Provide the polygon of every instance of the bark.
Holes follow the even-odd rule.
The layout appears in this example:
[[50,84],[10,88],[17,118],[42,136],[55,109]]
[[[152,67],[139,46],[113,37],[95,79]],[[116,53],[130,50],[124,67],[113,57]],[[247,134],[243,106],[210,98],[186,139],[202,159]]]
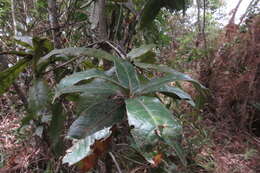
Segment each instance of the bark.
[[11,8],[12,18],[13,24],[14,36],[17,36],[17,24],[15,14],[15,9],[14,0],[11,0]]
[[98,26],[99,32],[99,39],[102,40],[106,40],[108,38],[107,33],[107,26],[105,13],[106,1],[104,0],[98,0],[98,14],[99,22]]
[[54,43],[55,48],[61,48],[60,35],[60,31],[58,19],[58,9],[56,4],[56,0],[48,0],[48,7],[49,19],[50,25],[52,29],[52,35]]
[[236,8],[232,10],[233,12],[231,19],[229,20],[229,24],[235,24],[235,17],[239,7],[242,1],[243,0],[239,0],[239,1],[236,7],[234,7]]
[[201,25],[200,12],[201,7],[200,0],[196,0],[197,6],[197,16],[198,30],[200,34],[201,32]]

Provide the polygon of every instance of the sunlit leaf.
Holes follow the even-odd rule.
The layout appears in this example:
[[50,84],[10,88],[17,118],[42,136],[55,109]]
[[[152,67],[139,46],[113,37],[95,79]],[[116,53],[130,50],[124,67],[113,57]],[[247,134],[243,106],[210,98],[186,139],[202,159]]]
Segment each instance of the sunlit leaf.
[[106,140],[112,133],[110,130],[110,127],[98,131],[90,136],[88,136],[83,139],[77,141],[71,148],[67,150],[67,154],[64,157],[62,161],[63,163],[67,163],[70,165],[72,165],[80,161],[88,156],[93,153],[91,147],[97,140],[102,141]]
[[[168,111],[157,98],[153,97],[141,96],[143,97],[134,98],[126,100],[127,113],[129,125],[133,127],[131,132],[136,143],[139,148],[140,152],[144,153],[144,155],[148,161],[154,164],[153,159],[154,155],[148,153],[154,152],[152,146],[157,145],[159,140],[166,143],[179,141],[181,137],[182,129],[181,125],[174,117],[169,110]],[[185,155],[180,155],[178,154],[182,152],[176,152],[180,158],[185,163]],[[179,151],[179,149],[174,149]]]

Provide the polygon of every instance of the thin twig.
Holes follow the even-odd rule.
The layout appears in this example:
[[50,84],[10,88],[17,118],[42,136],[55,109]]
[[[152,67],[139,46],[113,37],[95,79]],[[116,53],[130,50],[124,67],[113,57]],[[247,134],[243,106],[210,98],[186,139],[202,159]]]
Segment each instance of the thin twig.
[[76,57],[68,61],[53,68],[45,72],[45,74],[55,70],[64,66],[74,61],[80,57]]
[[120,168],[119,165],[114,156],[111,151],[110,153],[109,151],[109,154],[114,162],[119,173],[123,173],[122,172]]

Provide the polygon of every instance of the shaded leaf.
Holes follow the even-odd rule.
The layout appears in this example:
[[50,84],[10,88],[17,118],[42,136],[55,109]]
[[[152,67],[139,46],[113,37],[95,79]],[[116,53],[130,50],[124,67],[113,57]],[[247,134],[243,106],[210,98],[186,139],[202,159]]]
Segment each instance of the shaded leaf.
[[58,97],[63,94],[72,93],[84,92],[86,96],[88,94],[91,95],[105,95],[103,94],[110,95],[115,95],[120,93],[120,88],[116,85],[112,83],[106,82],[98,83],[100,82],[91,82],[91,83],[80,85],[74,85],[66,87],[62,87],[58,86],[56,92],[55,97]]
[[[154,148],[151,146],[157,145],[159,139],[163,141],[171,142],[178,141],[181,137],[182,129],[181,125],[173,116],[170,111],[165,108],[160,102],[157,98],[153,97],[142,96],[137,98],[129,99],[126,102],[127,113],[129,125],[134,127],[131,132],[136,143],[140,150],[144,155],[148,161],[154,164],[153,159],[154,155],[152,154],[153,150],[150,149]],[[181,155],[178,155],[182,161],[185,156]]]
[[1,72],[0,73],[0,95],[4,93],[10,86],[24,69],[26,68],[29,63],[30,60],[28,59],[23,59],[18,62],[18,63],[11,67]]
[[[138,59],[143,59],[145,56],[146,58],[148,54],[149,56],[153,48],[155,48],[155,44],[150,44],[148,45],[144,45],[138,48],[132,49],[127,55],[127,57],[131,60],[136,59],[140,58]],[[150,58],[152,57],[147,57],[149,58]]]
[[134,68],[132,64],[127,61],[115,60],[114,62],[115,64],[117,77],[119,81],[125,88],[129,88],[131,92],[137,89],[138,88],[140,83]]
[[109,99],[105,100],[102,100],[87,108],[86,110],[82,111],[80,117],[76,120],[74,121],[69,130],[68,135],[69,136],[73,138],[80,139],[93,134],[94,133],[106,127],[112,126],[113,125],[121,121],[122,121],[123,118],[125,114],[125,108],[122,99]]
[[143,28],[149,26],[156,17],[160,10],[163,6],[164,5],[162,0],[148,0],[144,7],[141,17],[140,22],[140,28]]
[[65,119],[65,115],[63,111],[62,104],[59,102],[57,102],[53,104],[51,110],[52,108],[52,117],[51,121],[50,126],[48,129],[51,142],[52,142],[52,147],[55,153],[59,155],[62,151],[64,146],[63,145],[63,144],[61,136],[62,132],[63,132]]
[[101,141],[105,141],[112,133],[109,129],[111,128],[109,127],[104,129],[103,129],[95,133],[90,136],[88,136],[83,139],[77,141],[71,148],[67,150],[67,154],[64,157],[62,161],[63,163],[67,163],[70,165],[72,165],[80,161],[88,156],[93,153],[91,147],[97,140]]
[[[94,78],[99,78],[104,79],[120,86],[123,86],[114,80],[110,77],[106,75],[105,74],[105,73],[96,69],[91,69],[89,70],[75,73],[71,75],[67,76],[61,80],[59,84],[56,87],[56,91],[55,98],[59,96],[64,93],[75,92],[83,92],[85,86],[85,89],[93,90],[90,85],[80,86],[72,86],[74,85],[81,81],[86,80],[88,80]],[[113,84],[109,85],[112,86],[112,85]],[[105,85],[104,87],[106,87]],[[108,85],[107,87],[109,87]]]
[[38,63],[38,68],[41,69],[47,65],[51,62],[57,61],[60,60],[54,57],[57,55],[63,55],[69,57],[85,56],[98,58],[101,59],[105,59],[109,61],[112,61],[116,59],[116,57],[102,50],[92,48],[76,47],[74,48],[56,49],[52,51],[40,59]]
[[45,82],[41,80],[37,80],[33,82],[33,86],[31,88],[30,86],[28,97],[28,108],[33,114],[37,114],[49,105],[50,101],[50,90]]

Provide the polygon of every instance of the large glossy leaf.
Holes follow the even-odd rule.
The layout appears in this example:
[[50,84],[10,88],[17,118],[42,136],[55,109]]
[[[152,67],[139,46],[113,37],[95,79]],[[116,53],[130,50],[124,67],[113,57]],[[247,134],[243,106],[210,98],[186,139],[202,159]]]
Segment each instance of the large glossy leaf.
[[97,140],[104,140],[110,136],[112,132],[110,131],[110,127],[106,128],[105,128],[99,131],[98,131],[90,136],[85,137],[85,138],[80,140],[76,143],[69,149],[68,148],[67,153],[64,157],[62,161],[63,163],[67,163],[70,165],[72,165],[80,161],[92,153],[92,151],[91,147],[95,142]]
[[[86,80],[88,80],[94,78],[100,78],[111,82],[115,84],[124,87],[112,78],[108,76],[103,72],[96,69],[91,69],[89,70],[75,73],[64,78],[63,78],[57,86],[56,89],[56,94],[55,98],[60,95],[67,92],[73,92],[74,89],[74,92],[83,92],[84,87],[87,89],[86,85],[84,86],[72,86],[74,85],[81,81]],[[88,84],[88,89],[90,90],[91,88]],[[69,89],[72,88],[71,90]],[[93,87],[92,90],[93,92]],[[111,84],[110,86],[112,86]]]
[[151,55],[150,53],[155,46],[154,44],[150,44],[148,45],[144,45],[138,48],[132,49],[127,55],[127,57],[131,60],[138,59],[149,58],[153,58],[153,57],[146,57],[148,56],[146,55]]
[[30,60],[28,59],[22,59],[15,65],[1,72],[0,73],[0,95],[4,93],[10,86],[15,80],[19,75],[26,67],[29,63]]
[[170,82],[179,81],[187,81],[192,83],[196,89],[202,93],[203,94],[205,94],[207,90],[204,86],[197,81],[193,79],[188,75],[177,71],[167,66],[163,65],[157,65],[144,63],[140,63],[136,62],[135,65],[141,68],[146,69],[151,69],[156,70],[161,72],[165,72],[167,74],[165,77],[153,80],[145,86],[142,87],[138,92],[142,91],[150,87],[157,87],[156,85]]
[[181,89],[179,88],[167,85],[163,85],[165,84],[161,85],[157,86],[159,87],[154,87],[148,88],[141,93],[144,94],[156,92],[159,92],[168,96],[171,97],[179,99],[185,100],[190,104],[193,106],[195,106],[195,104],[193,100],[190,95]]
[[103,100],[87,108],[86,110],[82,111],[80,117],[76,120],[74,121],[69,130],[68,135],[69,136],[73,138],[80,139],[93,134],[94,133],[106,127],[112,126],[112,125],[117,123],[123,119],[125,112],[125,108],[122,99],[106,99],[108,100]]
[[105,59],[109,61],[112,61],[116,59],[116,57],[102,50],[92,48],[76,47],[78,48],[73,48],[57,49],[52,51],[40,59],[38,63],[38,68],[41,69],[47,65],[51,62],[58,60],[58,59],[54,57],[57,55],[63,55],[68,57],[83,56],[93,57],[101,59]]
[[134,68],[132,64],[127,61],[119,60],[115,60],[114,63],[115,63],[116,71],[117,76],[119,81],[125,88],[129,88],[131,92],[135,90],[139,87],[139,80],[136,73]]
[[120,94],[120,88],[116,85],[112,83],[106,82],[91,82],[91,83],[80,85],[75,85],[64,87],[62,87],[58,86],[56,91],[55,96],[56,98],[63,94],[72,93],[85,93],[85,95],[89,94],[90,95],[105,95],[103,94],[109,95],[113,95]]
[[[182,128],[180,123],[174,118],[170,111],[165,108],[156,97],[151,97],[143,96],[141,97],[129,99],[126,101],[127,113],[129,125],[133,127],[132,131],[131,131],[134,139],[141,152],[145,153],[145,156],[148,161],[152,163],[153,161],[151,155],[146,153],[151,151],[151,146],[156,145],[159,138],[164,142],[174,142],[179,141],[182,132]],[[180,152],[176,152],[183,162],[185,162],[185,155],[179,155]],[[180,150],[180,148],[175,148],[175,150]]]

